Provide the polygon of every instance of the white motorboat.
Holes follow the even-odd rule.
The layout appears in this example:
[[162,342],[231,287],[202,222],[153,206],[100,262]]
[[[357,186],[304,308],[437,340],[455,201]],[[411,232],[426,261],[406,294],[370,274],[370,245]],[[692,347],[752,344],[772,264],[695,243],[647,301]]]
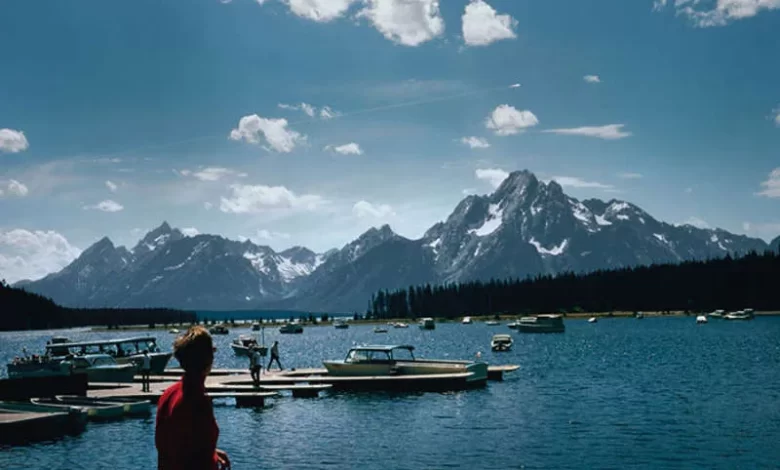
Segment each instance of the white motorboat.
[[209,333],[213,335],[225,335],[229,334],[229,329],[224,325],[214,325],[216,326],[213,326],[209,329]]
[[169,334],[179,334],[180,332],[181,331],[175,328],[173,328],[168,331]]
[[254,331],[260,331],[261,327],[260,323],[256,322],[253,322],[251,325],[251,330]]
[[295,323],[288,323],[279,328],[279,332],[283,334],[298,334],[303,333],[303,329],[302,325]]
[[70,356],[63,358],[51,358],[47,356],[32,358],[18,358],[7,365],[8,374],[10,378],[25,377],[38,377],[80,374],[85,373],[89,382],[132,382],[136,371],[136,366],[128,363],[120,364],[111,356],[106,354],[90,354],[82,356]]
[[394,329],[395,328],[407,328],[410,326],[406,323],[402,322],[397,322],[393,324]]
[[704,324],[708,323],[707,317],[704,315],[698,315],[696,318],[696,323],[699,324]]
[[722,317],[726,320],[733,320],[737,321],[742,320],[751,320],[755,317],[752,312],[753,311],[747,312],[743,310],[740,310],[735,312],[731,312]]
[[719,309],[707,314],[708,317],[715,318],[723,318],[725,315],[725,311]]
[[377,326],[373,328],[373,332],[376,333],[387,333],[388,331],[388,329],[386,328]]
[[69,355],[79,356],[93,354],[107,354],[111,356],[120,364],[129,364],[139,367],[143,361],[144,351],[148,352],[152,374],[163,374],[173,352],[163,352],[157,345],[157,338],[150,336],[133,337],[79,342],[62,341],[61,339],[56,342],[54,338],[46,344],[46,355],[59,360]]
[[422,329],[427,330],[431,330],[435,329],[435,321],[434,319],[429,317],[424,317],[426,318],[422,318],[419,322],[419,328]]
[[589,323],[596,323],[598,322],[598,318],[596,317],[590,317],[588,320]]
[[254,348],[259,348],[264,357],[267,351],[267,346],[260,346],[254,337],[247,335],[241,335],[231,342],[231,346],[236,356],[250,356],[254,352]]
[[513,345],[513,341],[511,335],[507,334],[497,334],[493,336],[491,342],[491,349],[496,352],[503,352],[511,350]]
[[[119,405],[123,407],[125,416],[147,416],[151,414],[152,410],[152,401],[129,397],[111,397],[104,399],[97,399],[99,402],[114,405]],[[83,400],[85,397],[74,395],[57,395],[57,398],[61,400]]]
[[349,324],[345,321],[341,320],[335,320],[333,324],[334,328],[339,329],[347,329],[349,328]]
[[464,316],[461,322],[463,324],[472,324],[472,320],[470,316]]
[[644,313],[642,312],[636,312],[635,317],[637,319],[643,319],[644,317]]
[[413,355],[414,347],[409,345],[365,345],[351,348],[344,360],[336,361],[322,361],[329,375],[337,376],[379,376],[449,374],[468,372],[472,374],[467,381],[474,382],[483,382],[487,380],[487,364],[483,362],[418,359]]
[[522,317],[518,323],[518,331],[526,333],[561,333],[565,331],[562,315],[553,314],[555,315],[542,315],[526,317]]
[[489,326],[496,326],[500,325],[500,322],[495,320],[490,320],[485,322],[485,324]]
[[519,320],[515,320],[507,324],[507,327],[511,329],[518,329],[520,324]]
[[88,420],[104,420],[122,418],[126,412],[123,404],[105,402],[100,400],[84,397],[54,397],[52,398],[32,398],[31,402],[36,405],[50,407],[54,409],[66,410],[72,407],[76,407],[81,408],[87,411]]

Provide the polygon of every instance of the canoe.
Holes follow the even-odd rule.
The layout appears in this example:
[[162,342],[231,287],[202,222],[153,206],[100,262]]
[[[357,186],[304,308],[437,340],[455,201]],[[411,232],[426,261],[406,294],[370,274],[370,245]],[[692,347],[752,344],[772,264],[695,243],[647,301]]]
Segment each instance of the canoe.
[[121,405],[124,410],[124,414],[128,416],[143,416],[150,415],[152,410],[152,405],[151,401],[127,397],[113,397],[102,399],[94,399],[77,396],[56,396],[57,399],[70,401],[75,403],[81,401],[96,403]]

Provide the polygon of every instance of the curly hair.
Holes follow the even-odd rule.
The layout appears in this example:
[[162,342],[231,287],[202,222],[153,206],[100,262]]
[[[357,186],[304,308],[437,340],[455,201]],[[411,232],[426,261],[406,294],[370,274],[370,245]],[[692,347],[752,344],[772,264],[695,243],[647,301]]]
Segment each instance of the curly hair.
[[207,371],[211,366],[213,362],[213,344],[211,336],[207,330],[202,326],[191,326],[187,331],[175,340],[173,344],[174,356],[178,361],[187,374],[198,374]]

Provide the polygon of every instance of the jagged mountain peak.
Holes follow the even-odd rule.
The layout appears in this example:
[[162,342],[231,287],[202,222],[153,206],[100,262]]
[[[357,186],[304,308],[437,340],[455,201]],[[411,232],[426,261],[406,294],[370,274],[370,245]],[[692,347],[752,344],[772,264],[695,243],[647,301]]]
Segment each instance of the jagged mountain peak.
[[132,251],[137,256],[142,256],[172,241],[176,241],[185,238],[182,232],[176,228],[171,228],[167,221],[163,221],[161,225],[150,231],[136,244]]

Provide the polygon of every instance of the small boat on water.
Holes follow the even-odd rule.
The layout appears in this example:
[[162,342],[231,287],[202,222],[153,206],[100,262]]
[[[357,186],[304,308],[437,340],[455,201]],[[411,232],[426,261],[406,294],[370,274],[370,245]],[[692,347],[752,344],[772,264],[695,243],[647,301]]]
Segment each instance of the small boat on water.
[[496,352],[505,352],[511,350],[513,345],[513,341],[511,335],[507,334],[497,334],[493,336],[491,342],[491,349]]
[[373,332],[376,333],[388,333],[388,329],[386,328],[377,326],[373,328]]
[[[151,401],[128,397],[112,397],[104,399],[99,399],[100,402],[111,404],[115,404],[123,406],[125,416],[146,416],[151,414],[152,409],[152,405]],[[72,395],[58,395],[57,398],[75,400],[83,399],[84,397]]]
[[407,328],[410,326],[406,323],[402,322],[397,322],[393,324],[394,329],[395,328]]
[[125,413],[124,404],[110,403],[91,398],[83,397],[52,397],[50,398],[32,398],[31,402],[36,405],[50,407],[54,409],[67,409],[73,407],[77,407],[82,408],[87,411],[88,420],[101,420],[118,419],[123,417]]
[[725,315],[725,311],[719,309],[707,314],[708,317],[713,318],[723,318]]
[[696,323],[699,324],[704,324],[708,323],[707,317],[704,315],[698,315],[696,318]]
[[173,328],[168,331],[169,334],[179,334],[180,332],[181,331],[175,328]]
[[349,324],[346,322],[342,320],[335,320],[333,324],[334,328],[339,329],[347,329],[349,328]]
[[752,320],[754,317],[752,311],[738,310],[740,311],[731,312],[727,314],[722,318],[725,320],[739,321],[742,320]]
[[520,325],[520,323],[518,319],[507,324],[507,327],[511,329],[518,329]]
[[525,333],[563,333],[565,330],[562,315],[552,314],[542,315],[526,317],[522,317],[518,323],[518,331]]
[[420,329],[429,330],[434,330],[435,328],[435,321],[434,319],[429,317],[424,317],[426,318],[422,318],[419,322],[419,327]]
[[214,326],[213,326],[209,329],[209,333],[213,335],[225,335],[229,334],[229,329],[224,325],[216,325]]
[[157,338],[152,336],[138,336],[133,337],[77,342],[72,342],[63,337],[54,337],[46,344],[46,355],[58,361],[69,355],[82,356],[93,354],[107,354],[114,358],[118,364],[129,364],[139,367],[143,359],[144,351],[148,352],[152,374],[162,374],[172,356],[172,352],[164,352],[157,346]]
[[635,314],[635,318],[638,319],[643,319],[644,317],[644,313],[642,312],[636,312]]
[[589,323],[596,323],[598,322],[598,318],[596,317],[590,317],[588,320]]
[[366,345],[353,347],[349,350],[345,359],[337,361],[322,361],[329,375],[338,376],[382,376],[415,375],[453,374],[465,372],[472,373],[466,382],[483,383],[487,380],[487,364],[483,362],[422,359],[415,358],[413,352],[415,348],[409,345]]
[[261,327],[260,323],[256,322],[253,322],[251,325],[251,330],[254,331],[260,331]]
[[8,374],[10,378],[25,377],[40,377],[86,373],[88,382],[132,382],[136,371],[136,366],[130,363],[120,364],[111,356],[106,354],[89,354],[82,356],[72,356],[56,359],[45,356],[41,357],[16,359],[7,365]]
[[283,334],[298,334],[303,333],[303,326],[299,324],[295,323],[288,323],[279,328],[279,332]]
[[87,421],[87,412],[81,408],[75,407],[53,409],[49,407],[35,405],[29,402],[0,402],[0,443],[22,443],[55,438],[65,435],[75,435],[80,433],[85,429]]
[[261,355],[265,356],[268,347],[259,345],[254,337],[247,335],[241,335],[232,341],[231,346],[236,356],[250,356],[254,350],[254,348],[260,348]]
[[496,326],[500,325],[500,322],[495,320],[490,320],[485,322],[485,324],[489,326]]
[[464,316],[461,322],[463,324],[472,324],[472,320],[470,316]]

